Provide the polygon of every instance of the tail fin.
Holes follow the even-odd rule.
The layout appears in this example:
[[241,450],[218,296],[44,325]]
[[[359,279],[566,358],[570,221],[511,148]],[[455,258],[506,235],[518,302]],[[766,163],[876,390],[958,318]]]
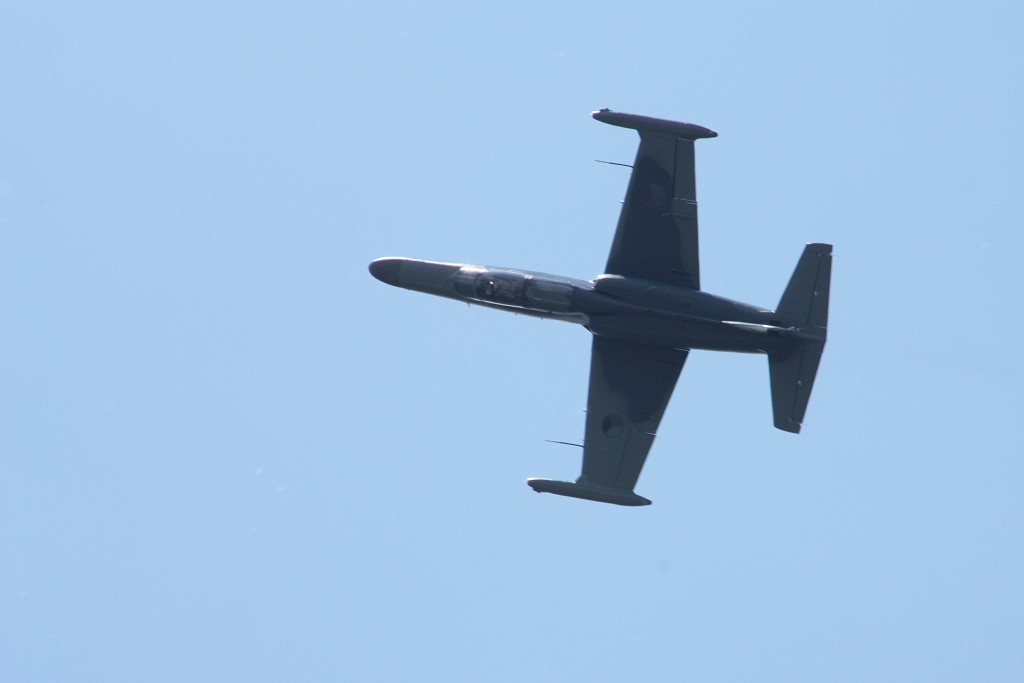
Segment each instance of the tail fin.
[[791,348],[769,354],[769,366],[775,428],[794,433],[799,433],[806,410],[826,339],[831,269],[831,244],[807,244],[780,302],[776,313],[777,325],[798,328],[799,332]]
[[799,328],[809,335],[820,335],[823,342],[826,334],[828,315],[832,244],[807,244],[775,312],[780,325]]

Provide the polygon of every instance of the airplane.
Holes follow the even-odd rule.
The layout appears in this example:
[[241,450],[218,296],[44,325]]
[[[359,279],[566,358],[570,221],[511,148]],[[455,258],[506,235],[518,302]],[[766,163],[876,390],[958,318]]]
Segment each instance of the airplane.
[[638,131],[640,141],[605,271],[590,281],[517,269],[388,257],[374,260],[369,266],[370,274],[387,284],[509,312],[579,324],[593,334],[581,473],[574,482],[530,477],[526,482],[534,491],[626,506],[650,505],[651,501],[633,492],[678,377],[691,349],[767,354],[774,426],[786,432],[799,433],[826,340],[831,272],[832,244],[807,243],[775,311],[716,296],[700,290],[694,141],[718,136],[716,132],[698,125],[602,109],[591,114],[597,121]]

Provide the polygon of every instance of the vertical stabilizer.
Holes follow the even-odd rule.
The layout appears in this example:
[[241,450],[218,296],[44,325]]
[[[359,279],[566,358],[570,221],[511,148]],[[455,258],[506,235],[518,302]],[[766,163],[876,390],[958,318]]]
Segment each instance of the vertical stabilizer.
[[807,245],[794,271],[776,310],[776,317],[781,325],[798,328],[810,335],[819,334],[824,341],[827,327],[832,254],[832,245],[816,243]]
[[807,407],[827,335],[832,245],[808,243],[794,271],[776,310],[777,325],[799,329],[792,348],[769,354],[769,365],[774,423],[777,429],[799,434]]

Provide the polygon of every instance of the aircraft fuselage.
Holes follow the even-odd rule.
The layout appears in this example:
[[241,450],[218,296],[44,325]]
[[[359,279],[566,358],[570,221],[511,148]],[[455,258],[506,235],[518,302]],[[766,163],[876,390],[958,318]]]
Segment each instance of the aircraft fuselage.
[[391,257],[374,260],[369,269],[377,279],[391,285],[519,314],[580,324],[596,335],[680,349],[698,349],[771,354],[811,337],[806,331],[779,325],[772,310],[739,302],[700,291],[648,280],[617,275],[601,275],[589,281],[517,269],[436,262],[413,259]]

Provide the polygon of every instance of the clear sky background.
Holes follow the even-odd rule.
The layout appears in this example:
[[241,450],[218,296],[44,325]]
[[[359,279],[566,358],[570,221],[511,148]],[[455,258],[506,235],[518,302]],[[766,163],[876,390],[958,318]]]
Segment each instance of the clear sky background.
[[[1023,271],[1024,9],[1020,3],[527,2],[514,3],[8,2],[0,6],[0,676],[6,681],[1015,681],[1024,680],[1024,448]],[[588,118],[600,106],[702,124],[721,136],[696,142],[703,286],[712,293],[773,307],[806,241],[835,244],[830,337],[801,436],[773,430],[764,357],[691,353],[636,491],[655,503],[636,510],[530,492],[525,477],[575,478],[580,451],[544,441],[582,438],[590,336],[579,327],[504,314],[384,286],[365,271],[370,259],[389,255],[510,266],[590,278],[603,269],[629,172],[593,159],[632,162],[638,136]]]

